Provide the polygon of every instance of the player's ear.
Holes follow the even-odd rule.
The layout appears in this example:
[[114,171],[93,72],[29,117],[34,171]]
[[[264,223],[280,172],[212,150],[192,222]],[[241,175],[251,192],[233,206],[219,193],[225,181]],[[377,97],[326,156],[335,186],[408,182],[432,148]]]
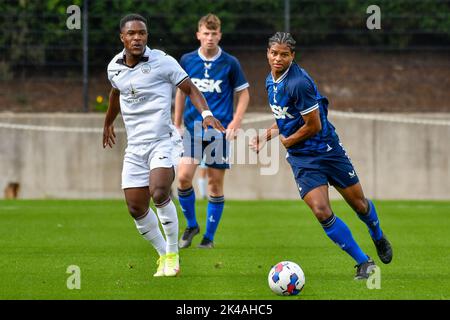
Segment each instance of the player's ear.
[[124,34],[120,33],[120,39],[123,44],[124,42],[124,40],[123,35]]
[[197,40],[201,41],[200,40],[200,33],[198,30],[196,33]]

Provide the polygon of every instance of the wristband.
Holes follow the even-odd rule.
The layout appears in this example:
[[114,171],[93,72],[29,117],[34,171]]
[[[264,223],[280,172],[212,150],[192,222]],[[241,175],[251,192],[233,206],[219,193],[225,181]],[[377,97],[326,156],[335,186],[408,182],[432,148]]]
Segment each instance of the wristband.
[[201,114],[202,118],[204,119],[209,116],[213,116],[212,112],[209,110],[204,110]]

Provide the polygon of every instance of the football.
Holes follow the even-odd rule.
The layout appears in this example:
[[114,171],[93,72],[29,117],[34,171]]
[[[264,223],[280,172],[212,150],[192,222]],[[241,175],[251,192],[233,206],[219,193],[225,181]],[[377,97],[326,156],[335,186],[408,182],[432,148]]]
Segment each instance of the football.
[[302,290],[305,284],[305,278],[304,273],[300,266],[294,262],[288,261],[282,261],[273,266],[270,271],[268,277],[268,283],[270,288],[275,294],[285,296],[298,295]]

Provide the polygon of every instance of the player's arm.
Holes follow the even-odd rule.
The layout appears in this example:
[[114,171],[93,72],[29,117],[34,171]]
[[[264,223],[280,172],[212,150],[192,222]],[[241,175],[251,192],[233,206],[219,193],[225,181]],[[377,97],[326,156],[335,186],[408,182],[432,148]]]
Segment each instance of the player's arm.
[[276,122],[274,122],[271,127],[270,127],[260,136],[256,136],[251,140],[250,144],[250,148],[257,153],[263,148],[265,144],[273,138],[277,136],[279,133],[278,127]]
[[236,93],[237,101],[236,111],[233,118],[232,122],[228,125],[226,137],[229,139],[235,138],[236,131],[241,128],[242,121],[249,104],[250,98],[248,87]]
[[221,132],[225,132],[225,129],[221,123],[214,117],[207,104],[206,100],[203,95],[198,89],[192,82],[189,78],[185,78],[187,79],[183,81],[177,86],[185,95],[189,97],[192,103],[198,111],[202,114],[203,120],[203,127],[206,131],[209,125],[210,126],[217,130]]
[[174,105],[175,103],[174,110],[174,124],[181,136],[182,135],[183,136],[182,128],[181,128],[183,116],[183,111],[184,113],[186,95],[184,93],[181,89],[177,88],[175,98]]
[[298,130],[288,137],[283,137],[285,136],[280,135],[280,140],[285,147],[288,148],[296,144],[314,136],[321,130],[321,126],[320,113],[318,108],[302,116],[305,122],[305,124],[298,129]]
[[103,148],[109,146],[111,149],[114,143],[115,145],[115,139],[116,135],[115,135],[113,123],[120,111],[120,92],[118,89],[112,88],[109,95],[109,103],[105,118],[104,124],[103,137]]

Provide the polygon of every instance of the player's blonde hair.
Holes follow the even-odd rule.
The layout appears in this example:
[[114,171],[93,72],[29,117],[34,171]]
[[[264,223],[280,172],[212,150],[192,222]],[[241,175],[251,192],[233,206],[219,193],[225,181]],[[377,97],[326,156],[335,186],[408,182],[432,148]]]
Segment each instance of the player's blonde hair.
[[211,13],[208,13],[208,14],[200,18],[199,22],[198,23],[198,30],[204,25],[207,29],[214,30],[220,30],[221,26],[221,22],[219,18],[215,15]]

